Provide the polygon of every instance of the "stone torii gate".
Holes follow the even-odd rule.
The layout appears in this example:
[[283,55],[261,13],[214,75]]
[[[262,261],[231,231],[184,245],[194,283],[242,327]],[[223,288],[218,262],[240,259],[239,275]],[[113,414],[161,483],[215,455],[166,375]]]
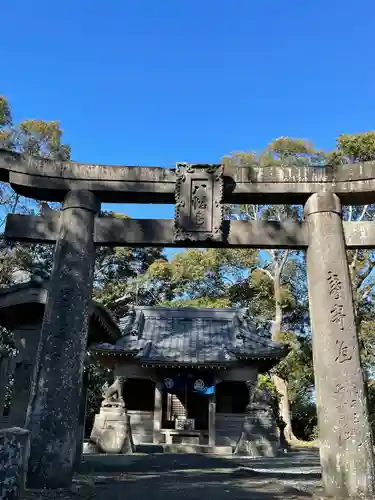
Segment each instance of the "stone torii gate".
[[[88,306],[92,288],[96,245],[122,246],[287,248],[307,250],[308,282],[313,340],[314,362],[323,482],[328,495],[343,497],[374,493],[374,469],[371,437],[354,314],[351,286],[345,248],[375,248],[375,224],[370,222],[342,222],[341,204],[375,203],[375,163],[343,165],[337,172],[331,168],[295,167],[239,168],[227,169],[219,165],[177,165],[176,169],[103,166],[36,159],[0,150],[0,180],[8,182],[18,194],[45,201],[63,201],[62,212],[45,211],[42,216],[8,215],[5,236],[11,240],[31,242],[56,243],[50,293],[46,305],[26,426],[32,433],[28,478],[29,487],[68,487],[72,478],[77,435],[78,412],[88,327]],[[223,203],[304,204],[305,222],[223,221]],[[99,217],[100,202],[176,203],[175,220],[137,220]]]

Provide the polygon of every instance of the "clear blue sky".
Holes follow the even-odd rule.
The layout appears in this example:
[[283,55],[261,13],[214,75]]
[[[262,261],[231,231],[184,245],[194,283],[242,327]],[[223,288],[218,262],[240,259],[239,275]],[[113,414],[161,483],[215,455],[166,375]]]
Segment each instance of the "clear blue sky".
[[[375,129],[375,46],[374,25],[375,5],[373,0],[312,1],[194,0],[145,0],[127,1],[67,0],[63,2],[12,0],[2,4],[0,92],[8,97],[12,105],[15,119],[34,118],[61,121],[65,139],[72,147],[74,160],[85,162],[171,166],[177,161],[200,162],[218,162],[223,154],[238,150],[255,150],[263,148],[269,140],[281,136],[309,138],[319,147],[330,148],[339,134],[360,132]],[[133,206],[120,208],[133,217],[172,217],[172,207]]]

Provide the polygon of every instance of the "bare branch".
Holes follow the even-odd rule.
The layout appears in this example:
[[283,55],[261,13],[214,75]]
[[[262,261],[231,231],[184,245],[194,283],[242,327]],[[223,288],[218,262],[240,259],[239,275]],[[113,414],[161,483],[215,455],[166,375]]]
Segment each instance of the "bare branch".
[[348,221],[352,221],[353,211],[353,207],[351,204],[348,208]]
[[359,253],[359,249],[356,249],[353,257],[352,261],[349,266],[349,270],[351,277],[353,287],[355,280],[355,269],[357,264]]
[[370,205],[366,204],[368,205],[364,205],[362,212],[358,220],[359,222],[362,221],[367,212],[368,206]]
[[275,279],[271,272],[267,269],[259,267],[259,268],[256,269],[260,271],[261,271],[267,275],[273,282]]
[[366,271],[363,275],[359,276],[356,289],[359,290],[361,286],[364,282],[369,276],[375,267],[375,261],[370,261],[370,262]]
[[278,272],[281,274],[282,272],[289,255],[290,251],[288,248],[284,253],[280,263]]

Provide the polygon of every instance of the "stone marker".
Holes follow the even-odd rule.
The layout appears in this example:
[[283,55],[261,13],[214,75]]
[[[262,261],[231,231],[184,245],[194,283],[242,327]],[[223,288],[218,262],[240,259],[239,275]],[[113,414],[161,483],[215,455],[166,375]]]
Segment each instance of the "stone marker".
[[26,420],[26,427],[32,432],[30,456],[27,481],[27,486],[31,488],[52,488],[69,487],[72,481],[77,445],[77,431],[80,409],[83,367],[86,351],[88,333],[89,309],[92,289],[95,253],[93,240],[94,218],[99,207],[93,195],[86,191],[70,191],[65,199],[59,235],[56,245],[54,263],[38,348],[30,400]]
[[0,500],[18,500],[24,490],[26,474],[27,463],[29,455],[30,431],[23,429],[15,427],[1,430],[0,431]]
[[340,201],[335,194],[329,192],[312,195],[304,207],[309,229],[309,245],[307,253],[308,280],[313,347],[315,383],[316,390],[322,475],[325,491],[328,496],[344,497],[362,495],[371,496],[374,490],[374,470],[372,444],[360,358],[360,354],[355,322],[351,285],[344,241]]

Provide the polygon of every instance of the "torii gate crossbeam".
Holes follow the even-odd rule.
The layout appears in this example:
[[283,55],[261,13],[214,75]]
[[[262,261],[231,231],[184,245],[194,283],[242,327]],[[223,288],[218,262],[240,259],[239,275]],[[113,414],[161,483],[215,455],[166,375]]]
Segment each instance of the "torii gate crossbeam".
[[[88,305],[92,289],[96,245],[287,248],[306,248],[309,292],[322,471],[323,480],[327,495],[341,497],[373,494],[375,477],[372,444],[356,328],[346,248],[373,248],[375,241],[375,223],[342,223],[341,203],[362,204],[375,202],[375,163],[347,165],[339,169],[294,167],[262,169],[254,167],[228,170],[220,166],[188,165],[172,170],[158,168],[112,167],[57,162],[24,157],[0,150],[0,179],[10,183],[17,193],[46,201],[64,201],[62,214],[49,213],[41,217],[8,216],[5,236],[10,239],[56,243],[54,263],[39,346],[26,427],[33,433],[28,474],[28,486],[56,488],[68,486],[72,478],[77,436],[78,412],[88,325]],[[223,220],[223,203],[304,203],[305,222],[229,222]],[[101,202],[176,203],[175,221],[144,221],[98,217]]]

